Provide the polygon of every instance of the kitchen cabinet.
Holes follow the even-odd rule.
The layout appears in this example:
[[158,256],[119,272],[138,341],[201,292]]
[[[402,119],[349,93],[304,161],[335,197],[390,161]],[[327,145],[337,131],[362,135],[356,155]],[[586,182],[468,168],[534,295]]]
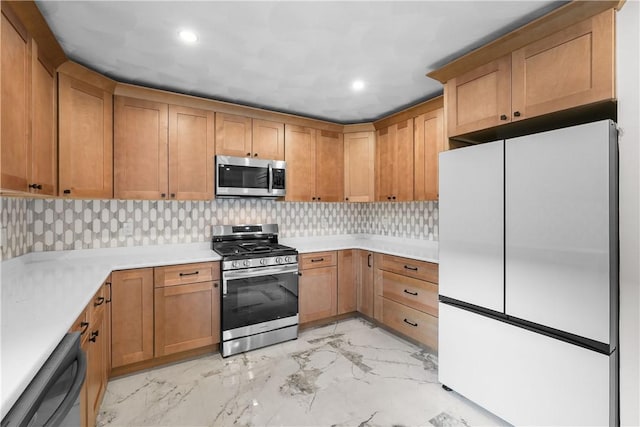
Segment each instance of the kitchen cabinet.
[[375,319],[400,333],[432,348],[437,350],[438,328],[438,268],[437,264],[405,258],[382,254],[375,254],[375,271],[374,276],[375,298]]
[[414,194],[414,149],[413,118],[401,122],[393,124],[383,129],[378,130],[376,148],[376,162],[375,166],[376,186],[376,201],[408,201],[413,200]]
[[265,120],[253,119],[241,116],[221,113],[216,113],[216,134],[215,138],[216,154],[240,157],[249,157],[272,160],[284,160],[285,153],[284,148],[284,124]]
[[357,311],[370,318],[374,318],[374,253],[366,250],[357,250],[356,255],[357,256],[356,261],[357,301]]
[[344,133],[344,193],[345,201],[356,202],[370,202],[375,201],[375,176],[374,172],[375,156],[375,133],[372,131],[364,132]]
[[444,109],[440,108],[433,111],[422,114],[414,119],[414,200],[438,200],[438,154],[445,150],[444,119]]
[[116,96],[115,101],[115,197],[125,199],[173,199],[204,200],[213,198],[214,146],[214,113],[209,111],[126,97]]
[[42,55],[37,44],[7,4],[2,2],[1,47],[1,70],[2,78],[0,99],[2,120],[6,125],[1,128],[1,160],[0,189],[46,195],[55,195],[57,190],[57,173],[55,76],[54,68]]
[[59,72],[58,77],[58,141],[59,195],[64,197],[108,199],[113,197],[113,98],[111,93],[101,88]]
[[151,359],[154,353],[154,308],[153,304],[154,292],[153,269],[149,268],[117,271],[112,273],[111,321],[112,325],[112,369],[122,366]]
[[448,135],[452,137],[475,131],[596,102],[615,98],[614,53],[614,9],[609,9],[588,19],[569,26],[560,31],[533,42],[500,58],[448,80],[445,86],[448,121]]
[[299,315],[301,324],[327,318],[337,314],[337,253],[334,251],[330,252],[323,252],[300,254],[300,265],[301,275],[299,279]]
[[337,266],[338,279],[337,290],[337,314],[343,314],[357,311],[356,255],[357,250],[352,249],[338,251]]
[[155,268],[154,314],[155,318],[155,357],[163,356],[210,345],[220,343],[220,278],[219,263],[201,263]]
[[287,163],[287,194],[285,200],[290,201],[319,201],[334,202],[343,200],[343,137],[341,133],[318,130],[312,128],[290,125],[285,125],[285,159]]

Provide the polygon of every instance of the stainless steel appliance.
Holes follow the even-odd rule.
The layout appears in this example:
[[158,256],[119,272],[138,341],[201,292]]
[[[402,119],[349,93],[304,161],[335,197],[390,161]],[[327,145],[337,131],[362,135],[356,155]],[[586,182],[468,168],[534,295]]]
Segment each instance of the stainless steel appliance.
[[296,249],[278,244],[278,224],[267,224],[263,225],[213,226],[213,249],[222,256],[221,271],[222,278],[221,319],[222,337],[221,350],[223,357],[297,338],[298,324],[298,254]]
[[86,374],[86,357],[80,346],[80,333],[67,333],[11,409],[3,419],[1,423],[2,427],[28,427],[45,426],[49,427],[64,426],[81,426],[79,397]]
[[617,354],[618,320],[617,129],[614,121],[597,122],[449,151],[440,155],[439,380],[444,384],[515,425],[618,425],[618,373]]
[[216,197],[252,197],[273,198],[284,197],[286,193],[286,162],[278,160],[267,160],[244,157],[220,156],[215,156],[216,164],[216,174],[215,191]]

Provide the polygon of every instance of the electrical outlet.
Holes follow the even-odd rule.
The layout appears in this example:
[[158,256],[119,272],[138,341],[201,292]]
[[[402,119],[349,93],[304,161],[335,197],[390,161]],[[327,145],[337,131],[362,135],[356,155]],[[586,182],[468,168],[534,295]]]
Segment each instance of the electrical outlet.
[[128,221],[124,223],[121,229],[122,234],[125,236],[132,236],[133,234],[133,221]]
[[7,228],[5,227],[1,228],[0,229],[0,248],[5,248],[7,245]]

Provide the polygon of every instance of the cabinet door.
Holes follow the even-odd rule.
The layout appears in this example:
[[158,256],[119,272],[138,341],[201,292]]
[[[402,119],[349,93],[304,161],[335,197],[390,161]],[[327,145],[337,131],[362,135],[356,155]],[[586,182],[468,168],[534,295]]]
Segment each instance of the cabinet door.
[[115,100],[115,158],[114,162],[115,180],[115,197],[122,199],[160,199],[168,197],[168,105],[162,103],[117,96]]
[[374,132],[344,133],[344,193],[346,201],[357,202],[371,202],[375,200],[375,177],[374,173],[375,155],[375,136]]
[[55,71],[40,55],[37,45],[33,42],[32,69],[32,136],[30,157],[31,161],[30,176],[30,184],[38,186],[31,192],[55,196],[57,192],[57,162],[56,127]]
[[368,251],[358,250],[358,272],[359,274],[357,286],[357,311],[371,318],[374,318],[374,278],[373,253]]
[[253,135],[252,136],[252,156],[258,158],[270,160],[285,160],[285,147],[284,124],[275,122],[253,119],[252,124]]
[[113,198],[113,102],[111,94],[101,89],[59,73],[58,77],[59,151],[59,195],[82,198]]
[[316,268],[307,270],[303,270],[299,282],[299,301],[300,323],[305,323],[333,316],[337,314],[337,267],[330,267]]
[[111,305],[112,325],[112,368],[118,367],[142,361],[152,359],[154,350],[153,275],[153,268],[117,271],[112,273],[112,301]]
[[219,322],[220,314],[218,305],[219,299],[219,282],[212,281],[181,285],[155,288],[155,356],[158,357],[206,346],[211,345],[220,341],[220,333]]
[[309,201],[316,200],[316,129],[292,125],[285,125],[285,159],[287,163],[286,183],[287,181],[286,198],[287,201]]
[[252,148],[252,127],[251,118],[221,113],[216,113],[215,152],[219,155],[223,155],[243,157],[251,156]]
[[415,185],[414,192],[414,200],[438,200],[438,155],[444,148],[443,109],[441,108],[421,115],[414,119],[414,132],[415,136],[414,143],[414,181]]
[[409,119],[406,121],[393,125],[396,129],[394,142],[392,146],[393,154],[395,158],[394,167],[392,201],[409,201],[413,200],[414,194],[414,143],[413,120]]
[[459,76],[448,81],[445,86],[445,91],[448,120],[448,133],[450,137],[503,124],[511,120],[511,56],[508,55]]
[[614,10],[610,9],[602,13],[524,47],[513,52],[512,57],[512,98],[513,120],[519,120],[594,102],[615,98],[614,54],[615,50],[614,23]]
[[170,198],[185,200],[205,200],[213,198],[214,188],[214,150],[215,146],[214,133],[214,112],[172,105],[169,108],[169,192]]
[[356,274],[355,270],[356,264],[354,255],[358,250],[349,250],[338,251],[338,297],[337,302],[338,306],[337,310],[337,314],[342,314],[356,311],[357,307],[357,297]]
[[325,131],[318,131],[316,150],[316,196],[318,201],[333,202],[343,201],[344,175],[344,156],[343,135],[340,133]]
[[31,44],[26,31],[4,2],[2,2],[1,33],[1,114],[1,141],[0,188],[9,190],[28,191],[29,159],[29,132],[30,90]]
[[376,187],[376,201],[390,201],[393,190],[393,180],[395,156],[393,154],[393,143],[395,131],[395,127],[391,126],[387,128],[378,130],[376,146],[376,163],[375,167]]

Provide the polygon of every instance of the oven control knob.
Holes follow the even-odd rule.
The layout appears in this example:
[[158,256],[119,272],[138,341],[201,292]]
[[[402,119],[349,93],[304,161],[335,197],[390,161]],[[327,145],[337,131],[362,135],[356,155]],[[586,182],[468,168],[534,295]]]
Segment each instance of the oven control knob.
[[251,261],[249,260],[244,260],[243,263],[244,266],[249,267],[251,265]]
[[275,261],[276,261],[277,264],[281,264],[282,262],[282,258],[280,257],[276,257]]
[[263,258],[264,259],[260,259],[260,263],[261,265],[265,265],[267,264],[267,260]]
[[291,261],[291,257],[287,256],[286,258],[285,256],[285,262],[290,263]]
[[235,268],[239,267],[239,262],[237,261],[233,261],[231,265],[232,265],[233,268]]

